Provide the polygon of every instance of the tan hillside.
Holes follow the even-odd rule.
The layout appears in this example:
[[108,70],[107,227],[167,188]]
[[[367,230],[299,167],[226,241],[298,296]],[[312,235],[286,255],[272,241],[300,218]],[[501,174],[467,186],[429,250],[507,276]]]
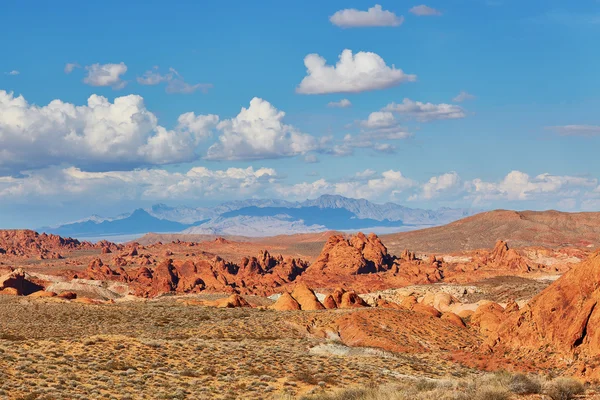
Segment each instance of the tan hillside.
[[382,240],[392,254],[398,254],[405,249],[421,252],[453,252],[493,247],[497,240],[505,240],[511,247],[544,246],[555,248],[560,247],[571,247],[594,248],[600,246],[600,212],[570,213],[555,211],[519,211],[495,210],[468,217],[443,226],[414,231],[391,234],[381,236]]

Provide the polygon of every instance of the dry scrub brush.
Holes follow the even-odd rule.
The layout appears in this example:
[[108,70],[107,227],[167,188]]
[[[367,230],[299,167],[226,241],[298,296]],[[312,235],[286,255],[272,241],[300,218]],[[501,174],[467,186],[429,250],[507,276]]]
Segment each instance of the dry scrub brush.
[[323,392],[303,396],[301,400],[428,400],[432,399],[441,400],[508,400],[520,396],[536,394],[543,394],[554,400],[571,400],[585,392],[585,386],[574,379],[562,377],[548,380],[535,375],[513,374],[505,372],[498,372],[491,374],[486,374],[472,380],[442,380],[424,379],[414,380],[408,379],[399,384],[376,387],[357,387],[329,393]]

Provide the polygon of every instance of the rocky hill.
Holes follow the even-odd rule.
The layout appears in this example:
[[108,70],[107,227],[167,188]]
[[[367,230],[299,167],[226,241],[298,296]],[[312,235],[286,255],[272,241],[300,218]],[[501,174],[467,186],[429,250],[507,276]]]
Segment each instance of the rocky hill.
[[511,352],[513,356],[532,358],[541,363],[552,365],[571,364],[572,372],[597,380],[600,376],[600,370],[594,364],[600,355],[600,311],[598,307],[600,300],[600,252],[596,252],[586,260],[575,266],[558,280],[540,293],[525,307],[502,323],[497,332],[491,333],[487,344],[497,353]]
[[420,252],[432,252],[436,253],[455,252],[493,247],[497,240],[504,240],[514,247],[534,246],[595,248],[600,246],[600,212],[576,213],[570,213],[555,211],[521,211],[495,210],[474,215],[443,226],[380,236],[393,255],[407,248]]

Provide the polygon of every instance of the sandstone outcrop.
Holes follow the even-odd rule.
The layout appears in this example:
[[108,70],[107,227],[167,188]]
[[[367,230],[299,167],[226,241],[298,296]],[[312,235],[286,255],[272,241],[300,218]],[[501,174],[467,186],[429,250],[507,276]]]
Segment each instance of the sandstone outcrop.
[[298,284],[294,289],[290,295],[297,301],[301,308],[301,310],[322,310],[326,308],[323,305],[318,299],[315,294],[314,291],[304,284]]
[[545,359],[555,357],[552,361],[573,364],[579,374],[595,379],[600,378],[600,371],[594,362],[588,362],[600,355],[600,252],[596,252],[586,260],[577,265],[530,301],[527,305],[518,311],[512,307],[508,317],[488,338],[487,345],[497,353],[508,351],[530,357]]
[[308,268],[307,273],[313,273],[354,275],[381,272],[389,269],[392,264],[392,258],[388,253],[386,248],[378,237],[374,234],[371,234],[367,237],[361,232],[347,240],[343,235],[333,235],[329,238],[317,260]]
[[269,307],[274,310],[281,311],[301,310],[300,304],[288,293],[284,292],[277,300],[274,304]]
[[35,257],[39,259],[63,259],[62,252],[67,252],[77,250],[101,249],[105,247],[110,249],[114,249],[120,246],[104,241],[93,244],[89,242],[81,242],[75,239],[62,237],[57,235],[44,233],[40,234],[31,230],[0,230],[0,256]]
[[23,269],[19,268],[0,277],[0,291],[4,291],[6,295],[8,292],[18,295],[22,295],[26,296],[38,291],[43,290],[44,286],[38,283],[28,274]]
[[250,303],[249,303],[241,296],[237,294],[233,294],[228,297],[219,299],[212,301],[204,301],[199,303],[208,306],[220,308],[235,308],[252,307]]

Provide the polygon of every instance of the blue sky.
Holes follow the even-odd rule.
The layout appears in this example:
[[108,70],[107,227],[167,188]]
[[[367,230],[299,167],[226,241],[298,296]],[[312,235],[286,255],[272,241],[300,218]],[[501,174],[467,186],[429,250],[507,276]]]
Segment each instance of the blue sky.
[[[377,2],[355,1],[274,1],[130,2],[26,1],[6,1],[2,8],[5,34],[1,36],[0,91],[0,227],[36,226],[84,217],[93,213],[112,215],[157,202],[202,206],[246,197],[273,197],[300,200],[327,192],[428,208],[444,206],[488,208],[598,210],[600,206],[600,166],[596,154],[600,140],[600,58],[595,50],[600,32],[600,2],[595,0],[567,1],[465,0],[414,2]],[[316,53],[331,70],[347,48],[351,60],[323,78],[308,72],[304,58]],[[91,95],[107,98],[99,109],[87,104]],[[328,103],[349,100],[350,107],[328,107]],[[156,84],[138,83],[143,77],[153,77]],[[47,106],[58,98],[62,105]],[[183,122],[179,117],[194,112]]]

